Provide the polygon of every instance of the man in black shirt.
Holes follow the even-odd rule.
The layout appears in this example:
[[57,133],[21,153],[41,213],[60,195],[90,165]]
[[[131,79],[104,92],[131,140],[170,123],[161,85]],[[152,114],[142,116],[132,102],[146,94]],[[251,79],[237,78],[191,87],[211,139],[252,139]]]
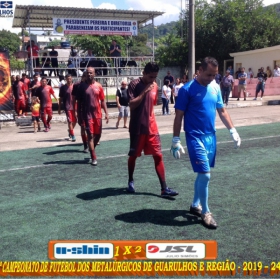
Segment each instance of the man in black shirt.
[[260,70],[257,75],[258,82],[256,87],[255,98],[252,100],[257,100],[258,94],[260,90],[261,92],[261,101],[264,93],[265,86],[265,83],[267,79],[267,75],[264,71],[264,68],[262,67],[261,66]]
[[117,89],[116,96],[116,100],[119,111],[119,114],[118,119],[116,124],[116,128],[118,128],[119,124],[120,121],[123,116],[124,120],[124,128],[128,128],[126,124],[127,123],[128,113],[128,104],[127,87],[127,83],[124,79],[121,83],[121,88],[119,89]]

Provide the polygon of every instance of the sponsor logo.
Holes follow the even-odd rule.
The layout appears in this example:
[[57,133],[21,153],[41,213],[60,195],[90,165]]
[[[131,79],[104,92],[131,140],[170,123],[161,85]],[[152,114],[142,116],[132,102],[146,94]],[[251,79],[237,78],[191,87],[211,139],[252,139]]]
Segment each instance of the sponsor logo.
[[201,259],[205,258],[205,244],[201,243],[148,243],[146,246],[146,257],[149,259]]
[[11,1],[0,1],[0,17],[13,17],[13,2]]
[[109,243],[55,243],[54,246],[54,258],[59,259],[109,259],[113,258],[113,244]]

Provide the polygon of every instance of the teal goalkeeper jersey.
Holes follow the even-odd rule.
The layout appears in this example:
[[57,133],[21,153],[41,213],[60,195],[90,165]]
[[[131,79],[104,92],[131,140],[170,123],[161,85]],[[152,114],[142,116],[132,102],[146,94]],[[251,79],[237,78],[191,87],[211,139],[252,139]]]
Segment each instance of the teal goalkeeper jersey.
[[214,133],[216,130],[215,125],[216,113],[216,109],[224,107],[221,94],[220,87],[215,81],[213,81],[205,87],[199,84],[196,79],[191,81],[180,88],[175,106],[175,109],[179,110],[184,111],[184,129],[186,133],[194,135],[201,135]]

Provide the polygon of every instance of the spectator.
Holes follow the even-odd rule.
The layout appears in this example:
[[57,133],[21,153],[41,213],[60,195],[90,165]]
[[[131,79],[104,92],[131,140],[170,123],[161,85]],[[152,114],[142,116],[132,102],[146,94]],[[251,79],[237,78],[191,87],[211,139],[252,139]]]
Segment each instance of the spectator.
[[274,73],[274,77],[280,77],[280,68],[276,65],[275,64]]
[[51,67],[55,69],[51,69],[50,72],[49,76],[51,76],[54,71],[54,73],[55,76],[59,76],[58,61],[58,52],[53,48],[55,47],[52,47],[52,51],[49,52],[49,54],[51,58]]
[[251,68],[249,68],[248,71],[247,76],[249,79],[254,77],[254,74]]
[[246,100],[246,87],[247,83],[246,78],[247,80],[247,74],[245,73],[245,69],[243,66],[242,68],[238,68],[240,69],[240,73],[238,75],[239,84],[238,85],[238,96],[237,100],[239,101],[240,95],[241,95],[241,91],[243,91],[244,101]]
[[39,80],[40,75],[37,73],[36,72],[33,76],[33,81],[31,81],[30,86],[31,94],[32,98],[34,96],[36,96],[36,92],[37,88],[41,86],[41,84]]
[[272,72],[269,66],[267,66],[266,73],[268,78],[272,77]]
[[188,82],[188,76],[185,74],[184,74],[182,79],[182,83],[185,84]]
[[267,79],[267,75],[264,71],[264,68],[262,67],[261,66],[260,70],[257,75],[258,81],[258,83],[256,87],[255,98],[252,100],[257,100],[258,94],[260,90],[261,92],[261,101],[264,93],[265,85],[265,83]]
[[[169,84],[170,89],[171,89],[172,91],[173,87],[175,81],[174,78],[171,74],[170,71],[168,71],[166,76],[164,77],[164,81],[169,80],[170,83]],[[170,100],[171,104],[174,104],[173,96],[173,92],[171,92],[171,96]]]
[[215,79],[216,83],[220,85],[220,84],[222,80],[222,78],[221,74],[218,73],[215,75]]
[[39,48],[36,44],[35,46],[35,43],[32,39],[31,44],[31,49],[30,47],[30,43],[27,45],[26,50],[28,53],[28,58],[31,59],[31,53],[32,51],[33,63],[33,67],[35,68],[39,67]]
[[171,95],[171,88],[169,86],[170,82],[167,78],[165,81],[164,79],[164,86],[162,88],[162,97],[161,95],[162,101],[162,114],[165,115],[170,115],[169,108],[169,103]]
[[181,78],[176,78],[176,84],[174,84],[173,89],[173,93],[175,100],[175,104],[178,96],[179,89],[183,86],[183,84],[180,79]]
[[222,79],[221,83],[221,87],[223,103],[227,105],[228,105],[228,100],[230,92],[232,89],[234,84],[234,80],[232,76],[231,74],[230,76],[230,70],[227,70],[225,75]]
[[119,89],[117,89],[116,96],[116,100],[119,112],[118,121],[117,119],[116,128],[120,127],[119,126],[119,123],[122,117],[124,118],[124,128],[128,128],[127,123],[128,114],[129,108],[128,103],[127,84],[127,83],[124,79],[121,83],[121,88]]
[[228,66],[228,69],[226,69],[230,71],[230,75],[233,76],[234,72],[232,66],[230,66],[232,65]]
[[112,43],[110,47],[110,54],[112,58],[113,56],[115,71],[116,75],[118,71],[119,75],[121,74],[121,70],[120,66],[121,58],[120,60],[121,54],[121,49],[119,45],[117,44],[116,40],[112,40]]
[[[238,75],[243,71],[241,71],[241,67],[239,67],[237,71],[235,73],[235,78],[238,79]],[[246,75],[247,75],[247,74],[246,73]]]

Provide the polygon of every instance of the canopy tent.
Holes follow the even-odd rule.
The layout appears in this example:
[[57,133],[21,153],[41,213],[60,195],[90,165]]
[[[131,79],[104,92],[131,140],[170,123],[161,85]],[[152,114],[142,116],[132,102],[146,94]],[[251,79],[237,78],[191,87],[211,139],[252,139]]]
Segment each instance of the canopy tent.
[[23,5],[16,5],[14,15],[13,24],[12,28],[20,28],[24,29],[29,28],[53,28],[53,18],[71,18],[100,19],[106,18],[111,19],[134,20],[138,22],[139,27],[145,25],[148,21],[152,20],[152,24],[153,23],[154,18],[160,16],[164,14],[163,12],[153,11],[120,10],[107,9],[91,8],[60,7],[56,6]]

